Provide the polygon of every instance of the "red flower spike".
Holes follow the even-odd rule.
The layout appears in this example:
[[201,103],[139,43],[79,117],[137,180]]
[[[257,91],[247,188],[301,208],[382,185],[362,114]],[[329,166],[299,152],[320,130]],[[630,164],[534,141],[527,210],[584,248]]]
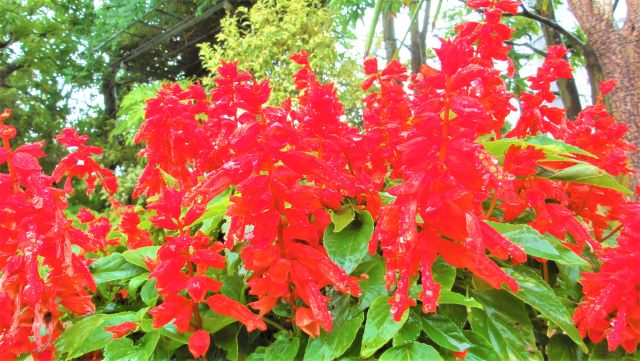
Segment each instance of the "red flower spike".
[[195,359],[197,359],[203,356],[207,353],[210,345],[210,337],[209,333],[203,330],[198,330],[192,334],[189,338],[188,342],[188,346],[189,350]]
[[262,330],[262,331],[266,330],[266,326],[264,322],[250,311],[242,304],[221,294],[211,295],[205,300],[213,312],[222,315],[235,318],[246,326],[248,331],[250,332],[256,329]]
[[125,336],[129,333],[137,329],[138,328],[138,324],[134,322],[129,321],[120,324],[108,327],[105,328],[105,330],[112,333],[113,334],[113,338],[120,338]]

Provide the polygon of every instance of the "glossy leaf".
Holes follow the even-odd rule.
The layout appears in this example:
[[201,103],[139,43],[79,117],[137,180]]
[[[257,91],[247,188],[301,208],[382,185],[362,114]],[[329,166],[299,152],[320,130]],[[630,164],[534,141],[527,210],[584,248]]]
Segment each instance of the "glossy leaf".
[[359,299],[358,308],[361,310],[368,308],[375,299],[380,296],[388,296],[388,292],[384,282],[385,268],[384,262],[380,256],[377,255],[369,258],[358,267],[356,269],[353,273],[355,275],[366,274],[367,278],[362,280],[358,283],[360,287],[362,294]]
[[561,170],[549,177],[549,179],[586,184],[589,184],[616,190],[626,195],[630,195],[634,193],[629,189],[618,182],[616,178],[596,166],[586,163],[581,163]]
[[558,239],[549,234],[543,236],[536,230],[525,224],[511,224],[489,221],[485,221],[492,227],[507,238],[513,243],[522,246],[527,254],[533,256],[555,261],[567,265],[577,265],[585,267],[591,266],[588,262],[563,245]]
[[403,326],[393,338],[393,346],[399,346],[410,343],[416,340],[420,334],[422,330],[421,324],[419,319],[415,316],[413,312],[410,312],[407,320]]
[[75,358],[95,350],[103,348],[113,340],[113,334],[103,329],[107,327],[130,321],[136,322],[137,318],[134,312],[125,312],[116,314],[99,314],[91,315],[81,319],[66,329],[56,341],[56,347],[60,355],[64,355],[66,360]]
[[386,296],[380,296],[374,300],[369,309],[367,315],[360,353],[361,357],[366,358],[374,354],[380,348],[395,336],[407,320],[409,312],[405,313],[399,322],[394,321],[390,309],[390,305],[388,304]]
[[264,358],[265,361],[293,361],[298,351],[300,345],[300,341],[299,337],[295,337],[289,338],[284,333],[280,333],[276,335],[276,340],[267,347],[265,351]]
[[469,320],[471,324],[472,330],[491,343],[497,354],[502,355],[509,355],[510,359],[516,361],[542,361],[542,356],[537,348],[532,326],[523,303],[503,291],[489,290],[483,292],[477,291],[472,292],[472,296],[483,305],[483,309],[472,308]]
[[459,327],[455,324],[444,314],[435,313],[433,314],[420,314],[418,315],[422,328],[426,334],[433,342],[442,347],[454,351],[464,351],[471,345],[462,332]]
[[342,355],[352,344],[364,320],[364,313],[360,312],[354,317],[345,317],[346,313],[341,317],[336,317],[332,331],[328,333],[323,331],[317,338],[309,341],[307,348],[305,352],[304,360],[313,361],[332,360]]
[[370,214],[367,211],[357,212],[356,221],[352,222],[340,232],[334,232],[334,225],[330,223],[324,233],[324,245],[329,256],[333,261],[348,273],[352,273],[367,255],[369,242],[373,233],[374,223]]
[[394,347],[384,352],[379,359],[381,361],[410,361],[419,360],[442,361],[441,357],[433,347],[423,343],[417,342],[410,342],[412,343]]
[[111,281],[122,280],[132,278],[146,271],[143,268],[132,265],[126,261],[122,254],[118,253],[114,253],[110,255],[99,259],[92,263],[90,269],[96,283],[97,284],[102,284]]
[[508,274],[514,278],[518,283],[520,288],[518,292],[512,294],[538,311],[546,318],[562,329],[584,352],[587,352],[587,348],[573,322],[570,312],[559,299],[548,284],[543,280],[531,269],[524,267],[518,267],[514,269],[502,269]]
[[334,211],[330,212],[331,219],[334,226],[333,232],[337,233],[342,231],[346,227],[355,219],[356,214],[354,208],[351,206],[345,206],[342,210],[338,211]]
[[483,144],[486,150],[493,155],[502,158],[508,149],[512,146],[524,147],[531,146],[543,151],[547,156],[556,155],[563,155],[568,156],[572,154],[577,154],[595,157],[594,155],[577,147],[543,135],[536,136],[529,136],[523,139],[511,138],[504,138],[496,140],[484,142]]
[[149,259],[154,260],[160,247],[158,246],[149,246],[128,250],[123,252],[122,255],[127,262],[136,266],[142,267],[148,270],[145,260]]

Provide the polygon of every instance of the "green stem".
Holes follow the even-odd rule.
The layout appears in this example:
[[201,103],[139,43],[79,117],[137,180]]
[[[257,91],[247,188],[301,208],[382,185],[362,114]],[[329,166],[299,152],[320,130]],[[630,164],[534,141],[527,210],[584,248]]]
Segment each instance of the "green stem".
[[[399,52],[402,47],[403,46],[407,36],[410,31],[411,26],[408,26],[399,45],[396,49],[395,53],[393,55],[392,60],[396,60]],[[413,10],[410,20],[410,24],[416,21],[416,17],[421,7],[424,2],[424,0],[420,0],[420,1],[417,5]]]
[[373,41],[373,38],[375,34],[375,30],[379,19],[383,4],[385,0],[377,0],[375,4],[373,18],[369,29],[368,34],[365,45],[365,52],[364,56],[365,58],[369,55]]

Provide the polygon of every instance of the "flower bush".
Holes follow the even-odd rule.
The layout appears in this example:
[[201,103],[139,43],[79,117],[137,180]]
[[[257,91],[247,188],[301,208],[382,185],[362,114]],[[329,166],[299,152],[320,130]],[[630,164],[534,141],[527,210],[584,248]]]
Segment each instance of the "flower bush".
[[[71,151],[50,176],[43,174],[37,160],[45,155],[39,143],[10,147],[17,130],[5,123],[9,110],[0,117],[0,162],[7,170],[0,174],[0,359],[17,359],[28,353],[37,360],[77,358],[147,360],[225,357],[232,360],[369,358],[462,359],[560,360],[602,357],[608,351],[595,344],[605,340],[609,352],[634,354],[640,341],[640,205],[618,178],[631,173],[627,154],[635,148],[623,139],[627,129],[606,112],[601,98],[572,121],[553,103],[552,82],[572,76],[564,48],[553,45],[538,72],[529,78],[530,90],[519,97],[520,117],[510,131],[506,119],[516,108],[503,80],[513,72],[504,43],[514,31],[499,22],[504,12],[516,13],[519,2],[484,0],[466,2],[483,13],[483,20],[458,25],[458,35],[438,48],[439,68],[426,65],[415,75],[395,60],[381,70],[375,58],[364,61],[362,127],[346,122],[334,85],[318,82],[304,51],[290,57],[299,66],[293,80],[300,96],[269,107],[270,83],[239,71],[237,62],[222,63],[210,92],[201,85],[166,85],[147,104],[145,120],[137,134],[146,165],[134,193],[139,205],[121,205],[115,197],[116,177],[95,160],[102,151],[72,129],[66,129],[55,139]],[[112,205],[104,215],[84,208],[72,216],[65,199],[80,179],[91,193],[98,182]],[[614,87],[613,81],[601,85],[603,96]],[[507,64],[506,75],[495,68],[500,61]]]

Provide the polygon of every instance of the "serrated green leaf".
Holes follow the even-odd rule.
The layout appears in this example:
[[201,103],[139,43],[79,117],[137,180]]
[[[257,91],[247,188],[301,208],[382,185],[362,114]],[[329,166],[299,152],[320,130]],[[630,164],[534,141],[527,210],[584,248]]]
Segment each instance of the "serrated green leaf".
[[384,278],[386,270],[385,267],[384,262],[380,256],[376,255],[377,256],[369,257],[367,260],[357,267],[353,274],[357,275],[366,274],[367,278],[358,283],[361,290],[361,296],[359,299],[358,309],[362,310],[368,308],[375,299],[380,296],[388,296],[388,292],[385,283]]
[[338,211],[334,211],[330,212],[330,216],[333,224],[333,232],[337,233],[340,232],[350,224],[355,218],[356,213],[352,206],[348,205],[343,208],[342,210]]
[[412,312],[410,312],[407,320],[403,326],[393,338],[392,343],[393,346],[399,346],[410,343],[416,340],[422,330],[420,322],[415,316]]
[[550,179],[585,184],[589,184],[616,190],[626,195],[631,195],[634,193],[629,189],[622,185],[611,175],[605,171],[593,165],[586,163],[581,163],[561,170],[548,177]]
[[342,355],[349,347],[353,342],[359,329],[364,320],[364,314],[361,312],[354,317],[346,317],[348,313],[344,313],[334,320],[334,326],[331,332],[327,333],[323,331],[317,338],[309,341],[304,358],[305,361],[319,361],[332,360]]
[[511,361],[542,361],[542,355],[537,348],[532,325],[524,305],[522,302],[505,292],[496,290],[472,291],[472,296],[483,305],[482,309],[472,308],[469,320],[473,331],[477,333],[490,342],[495,351],[501,356],[508,355]]
[[433,347],[423,343],[417,342],[411,342],[411,343],[400,346],[393,347],[385,352],[380,356],[379,361],[412,361],[419,360],[442,361],[441,357]]
[[374,300],[369,309],[367,315],[360,353],[361,357],[367,358],[374,354],[379,349],[396,335],[408,318],[409,311],[405,313],[399,322],[394,320],[390,311],[390,307],[386,296],[380,296]]
[[453,351],[463,351],[471,345],[457,325],[452,322],[446,315],[437,313],[431,314],[416,313],[416,316],[420,321],[422,328],[428,337],[435,343],[440,346]]
[[149,259],[154,260],[157,256],[158,249],[161,248],[158,246],[145,246],[147,247],[142,247],[125,251],[121,254],[128,263],[144,268],[148,270],[145,260]]
[[558,298],[548,284],[542,280],[536,272],[523,266],[512,269],[510,268],[503,268],[503,270],[517,281],[519,285],[519,291],[516,293],[509,292],[514,296],[531,306],[564,331],[580,348],[584,352],[589,352],[572,320],[571,313]]
[[97,285],[112,281],[125,280],[137,276],[145,271],[143,268],[132,265],[126,261],[122,254],[118,253],[113,253],[110,255],[99,259],[92,263],[89,268]]
[[[277,337],[277,339],[268,346],[265,351],[264,358],[265,361],[293,361],[298,351],[300,344],[300,339],[297,337],[288,338],[290,337]],[[282,333],[278,334],[282,336]]]
[[332,261],[349,273],[353,272],[367,255],[369,242],[373,233],[374,225],[373,219],[367,211],[356,212],[356,220],[352,222],[340,232],[334,232],[334,227],[333,223],[329,224],[324,233],[323,243],[328,254]]
[[563,245],[559,240],[551,235],[542,235],[536,230],[525,224],[510,224],[498,222],[487,221],[485,222],[508,239],[513,243],[523,247],[525,252],[529,255],[555,261],[567,265],[576,265],[586,267],[591,266],[588,262]]
[[57,352],[67,360],[72,359],[93,351],[103,348],[113,340],[113,334],[103,329],[112,326],[129,321],[136,322],[137,318],[134,312],[125,312],[114,314],[96,314],[85,317],[81,319],[66,329],[55,342]]
[[149,359],[149,356],[139,347],[134,345],[132,340],[128,338],[121,338],[119,339],[114,339],[104,347],[104,354],[103,361],[117,361],[121,360],[140,361],[145,361]]

